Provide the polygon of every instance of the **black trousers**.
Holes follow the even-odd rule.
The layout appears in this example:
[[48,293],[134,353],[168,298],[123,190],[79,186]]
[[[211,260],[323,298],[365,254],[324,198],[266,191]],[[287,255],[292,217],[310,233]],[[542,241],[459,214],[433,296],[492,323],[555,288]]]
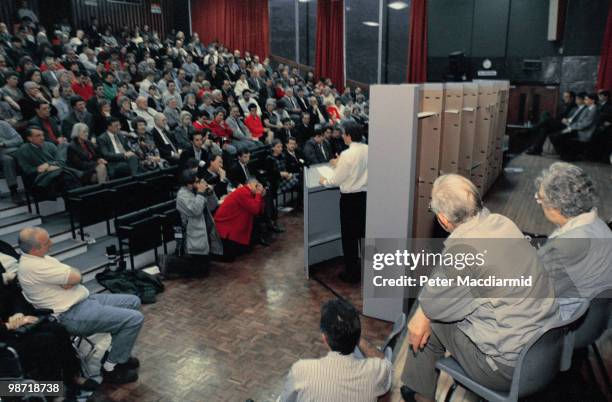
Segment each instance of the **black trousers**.
[[359,192],[357,193],[342,193],[340,199],[340,214],[341,226],[342,244],[345,268],[345,272],[347,276],[356,277],[360,276],[359,242],[361,238],[365,237],[366,203],[367,196],[366,192]]

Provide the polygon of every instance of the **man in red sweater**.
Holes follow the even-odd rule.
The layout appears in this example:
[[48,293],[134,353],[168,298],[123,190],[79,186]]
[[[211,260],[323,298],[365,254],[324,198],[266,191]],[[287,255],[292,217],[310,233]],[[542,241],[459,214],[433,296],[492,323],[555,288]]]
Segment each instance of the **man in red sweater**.
[[270,142],[272,136],[272,132],[264,127],[261,119],[257,113],[257,106],[253,103],[249,105],[249,115],[245,118],[244,122],[247,127],[251,133],[253,138],[257,139],[263,142]]
[[85,72],[80,71],[77,75],[77,79],[72,85],[73,92],[78,95],[82,97],[85,102],[92,98],[94,94],[94,90],[93,85],[90,80],[88,74]]
[[215,225],[220,236],[223,242],[224,254],[225,259],[232,261],[239,254],[243,253],[247,248],[250,243],[254,218],[263,212],[265,191],[264,187],[256,179],[251,179],[246,184],[239,187],[224,198],[223,202],[214,214]]

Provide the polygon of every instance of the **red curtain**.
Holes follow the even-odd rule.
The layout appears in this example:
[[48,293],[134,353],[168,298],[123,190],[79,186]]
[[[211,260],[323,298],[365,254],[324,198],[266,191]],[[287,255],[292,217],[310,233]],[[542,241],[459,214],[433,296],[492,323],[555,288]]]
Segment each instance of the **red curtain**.
[[268,0],[192,0],[191,7],[192,31],[198,33],[202,42],[206,44],[216,40],[221,42],[232,51],[238,49],[243,53],[247,51],[254,55],[258,55],[262,60],[269,55],[269,21]]
[[421,83],[427,81],[427,13],[426,0],[413,0],[411,4],[410,23],[409,53],[408,60],[407,82],[411,83]]
[[599,65],[597,88],[600,89],[612,89],[612,0],[610,0],[609,5],[607,20],[603,41]]
[[345,81],[344,52],[344,0],[317,0],[317,7],[316,55],[315,62],[315,76],[318,78],[330,78],[335,87],[340,91],[344,91]]

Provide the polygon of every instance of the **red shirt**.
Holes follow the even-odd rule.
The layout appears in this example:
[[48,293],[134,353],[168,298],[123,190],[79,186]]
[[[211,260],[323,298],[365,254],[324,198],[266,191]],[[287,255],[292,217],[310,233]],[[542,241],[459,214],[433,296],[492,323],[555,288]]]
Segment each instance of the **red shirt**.
[[246,117],[244,122],[254,138],[259,138],[263,135],[264,131],[264,127],[262,122],[259,116],[250,114]]
[[47,133],[47,139],[56,144],[58,144],[58,140],[57,136],[54,132],[53,127],[48,119],[47,120],[43,120],[41,119],[43,126],[43,127]]
[[228,239],[240,244],[245,245],[249,245],[252,230],[254,217],[262,213],[264,205],[264,201],[260,193],[253,195],[249,187],[243,185],[225,197],[223,202],[215,213],[214,217],[216,229],[222,239]]
[[76,94],[82,97],[84,101],[88,102],[87,101],[94,96],[94,89],[92,84],[84,85],[82,85],[77,82],[76,82],[72,84],[72,88],[75,94]]
[[225,137],[229,139],[231,139],[233,131],[227,125],[223,120],[221,123],[218,123],[214,120],[210,122],[209,127],[212,133],[219,137]]

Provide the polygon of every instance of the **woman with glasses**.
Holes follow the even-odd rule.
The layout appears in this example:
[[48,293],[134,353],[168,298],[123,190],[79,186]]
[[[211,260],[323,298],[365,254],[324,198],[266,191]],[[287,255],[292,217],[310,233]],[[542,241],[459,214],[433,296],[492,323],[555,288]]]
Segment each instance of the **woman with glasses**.
[[598,215],[597,206],[599,199],[593,180],[579,167],[568,163],[558,162],[544,170],[536,180],[536,202],[540,205],[547,220],[557,227],[549,236],[547,241],[538,251],[539,257],[553,280],[563,319],[569,319],[585,299],[595,295],[606,287],[612,286],[612,231]]

